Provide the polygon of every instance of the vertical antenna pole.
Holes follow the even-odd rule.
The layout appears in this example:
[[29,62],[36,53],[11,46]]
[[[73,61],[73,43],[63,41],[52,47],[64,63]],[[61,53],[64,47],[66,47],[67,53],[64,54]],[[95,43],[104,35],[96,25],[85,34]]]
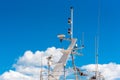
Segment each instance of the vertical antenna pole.
[[96,78],[99,79],[99,75],[98,64],[98,58],[99,54],[98,56],[99,43],[100,33],[100,14],[101,4],[101,0],[98,0],[98,23],[97,36],[95,40],[95,44],[96,50],[95,54],[96,58]]
[[95,40],[95,57],[96,69],[96,77],[98,80],[98,37],[96,37]]
[[71,14],[71,40],[73,37],[73,7],[70,8]]

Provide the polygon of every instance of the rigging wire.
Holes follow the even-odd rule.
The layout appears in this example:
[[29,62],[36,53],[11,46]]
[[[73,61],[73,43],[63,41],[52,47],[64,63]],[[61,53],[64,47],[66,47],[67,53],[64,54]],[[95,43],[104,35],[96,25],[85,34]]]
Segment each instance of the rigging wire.
[[[100,21],[101,9],[101,0],[98,0],[98,16],[97,29],[97,36],[98,42],[99,43],[100,36]],[[98,44],[98,46],[100,45]]]

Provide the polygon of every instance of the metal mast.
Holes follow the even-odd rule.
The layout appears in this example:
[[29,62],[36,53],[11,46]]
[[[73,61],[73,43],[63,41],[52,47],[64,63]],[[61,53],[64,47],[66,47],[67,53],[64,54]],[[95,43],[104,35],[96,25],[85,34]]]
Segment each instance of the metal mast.
[[71,14],[71,38],[73,38],[73,7],[70,8]]
[[[73,37],[73,14],[74,10],[73,12],[73,7],[70,7],[70,13],[71,17],[69,18],[70,20],[69,25],[70,23],[71,35],[70,33],[71,40]],[[73,50],[71,53],[72,59],[72,63],[74,71],[75,76],[75,80],[78,80],[77,72],[76,67],[74,61]],[[69,21],[69,20],[68,19],[68,21]]]
[[[84,43],[79,49],[76,45],[77,39],[73,37],[73,7],[70,7],[70,18],[68,18],[68,23],[70,26],[70,28],[68,28],[68,34],[71,36],[68,38],[66,38],[64,34],[60,34],[57,36],[60,40],[61,43],[64,39],[65,40],[70,41],[70,44],[66,50],[64,48],[61,52],[64,54],[62,56],[55,66],[52,72],[49,76],[49,80],[59,80],[61,75],[65,74],[64,75],[64,80],[66,80],[65,69],[68,58],[71,53],[72,57],[72,62],[75,76],[75,80],[78,80],[77,69],[75,65],[74,60],[73,54],[74,54],[76,50],[81,49],[85,48],[84,47]],[[83,74],[84,73],[80,74],[83,75]],[[63,72],[64,70],[64,74]]]
[[71,18],[68,18],[68,22],[70,25],[70,29],[68,29],[68,33],[70,36],[70,38],[65,38],[65,35],[63,34],[58,35],[58,37],[62,43],[62,40],[66,40],[71,42],[67,49],[68,50],[64,50],[62,51],[63,55],[54,68],[52,73],[49,77],[49,80],[59,80],[61,75],[64,73],[62,71],[64,70],[63,66],[67,64],[66,63],[70,54],[72,53],[76,43],[77,39],[75,38],[73,38],[73,7],[70,8],[71,14]]

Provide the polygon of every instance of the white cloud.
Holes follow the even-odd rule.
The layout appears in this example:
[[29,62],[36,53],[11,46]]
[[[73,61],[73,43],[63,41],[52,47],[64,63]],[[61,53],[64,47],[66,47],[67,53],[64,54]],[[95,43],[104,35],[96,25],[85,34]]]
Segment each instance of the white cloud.
[[[120,79],[120,64],[112,63],[112,62],[108,64],[101,64],[97,65],[99,66],[99,71],[100,71],[103,76],[104,74],[105,80],[113,80]],[[94,64],[91,64],[83,66],[82,65],[81,69],[86,69],[88,71],[95,71],[95,65]]]
[[6,72],[5,72],[0,76],[0,80],[39,80],[40,73],[41,67],[41,61],[42,59],[42,64],[44,67],[43,66],[42,69],[44,71],[47,69],[43,68],[48,65],[47,64],[47,57],[51,55],[52,55],[52,59],[55,63],[59,60],[62,55],[63,54],[59,51],[62,49],[57,49],[54,47],[51,48],[49,48],[45,51],[37,51],[34,53],[31,51],[26,51],[22,57],[19,57],[19,58],[16,64],[15,64],[12,66],[16,69],[14,70],[10,70]]
[[33,80],[33,78],[26,75],[22,74],[19,72],[10,70],[9,72],[5,72],[4,74],[0,76],[0,80]]
[[[48,56],[52,55],[53,58],[52,59],[53,59],[53,61],[57,62],[60,58],[62,56],[62,53],[60,51],[61,49],[57,49],[55,47],[49,48],[44,53],[43,51],[37,51],[34,53],[32,51],[26,51],[25,54],[22,57],[19,58],[19,60],[18,60],[17,65],[31,66],[32,65],[32,66],[40,66],[41,64],[40,62],[41,62],[41,60],[42,60],[42,63],[43,65],[47,65],[47,59],[46,59]],[[42,58],[42,59],[41,59]]]
[[[41,67],[41,59],[42,61],[42,65],[45,67],[42,67],[42,70],[47,72],[46,68],[47,66],[47,60],[46,58],[51,55],[52,55],[53,58],[51,59],[55,62],[57,62],[60,58],[62,55],[63,54],[59,51],[62,49],[57,49],[54,47],[50,48],[49,48],[45,51],[37,51],[34,53],[31,51],[26,51],[23,56],[19,57],[16,63],[14,65],[13,63],[13,68],[14,66],[15,70],[10,70],[5,72],[1,75],[0,76],[0,80],[39,80]],[[120,80],[120,64],[112,63],[108,63],[110,64],[99,64],[99,69],[101,73],[105,76],[105,80],[115,80],[119,79]],[[95,65],[93,64],[88,64],[90,65],[85,65],[80,68],[82,69],[86,69],[88,71],[94,71],[95,69]],[[68,70],[72,70],[70,69],[66,70],[69,72]],[[68,75],[69,76],[68,72],[66,75]],[[72,74],[73,75],[71,72],[70,76]],[[71,71],[73,72],[75,71]]]

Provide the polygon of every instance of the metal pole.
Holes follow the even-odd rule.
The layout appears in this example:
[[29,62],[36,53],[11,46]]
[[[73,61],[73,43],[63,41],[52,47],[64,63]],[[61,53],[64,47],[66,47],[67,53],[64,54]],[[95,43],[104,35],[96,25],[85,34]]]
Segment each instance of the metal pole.
[[98,38],[99,37],[95,38],[95,49],[96,47],[95,52],[95,58],[96,68],[96,72],[95,76],[96,74],[96,79],[98,80]]
[[70,8],[71,14],[71,40],[73,37],[73,7]]
[[66,80],[66,76],[65,71],[66,64],[64,64],[64,80]]
[[71,54],[72,58],[72,62],[74,71],[75,76],[75,80],[78,80],[77,72],[76,67],[74,61],[74,57],[72,53]]

